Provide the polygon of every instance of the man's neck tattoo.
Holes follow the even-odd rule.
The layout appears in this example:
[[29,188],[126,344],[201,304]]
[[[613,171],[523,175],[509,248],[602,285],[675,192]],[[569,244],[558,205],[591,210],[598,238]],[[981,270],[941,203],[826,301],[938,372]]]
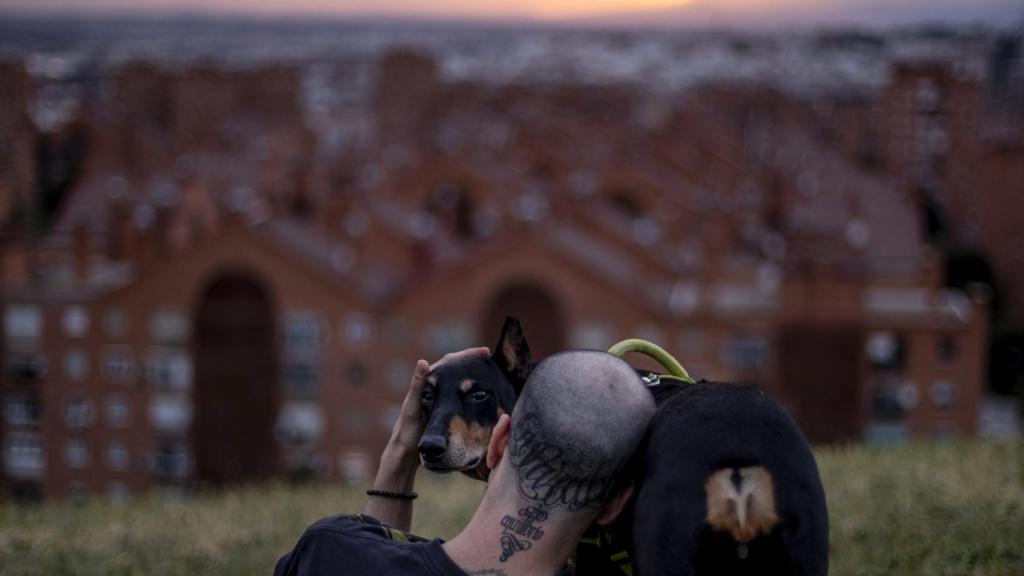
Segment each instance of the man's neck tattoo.
[[527,413],[513,427],[507,450],[510,464],[514,471],[519,494],[529,503],[516,516],[506,515],[502,518],[501,550],[500,561],[505,562],[516,553],[528,550],[545,535],[542,524],[548,519],[550,511],[562,508],[569,512],[599,507],[613,486],[614,473],[604,461],[594,458],[575,445],[542,439],[540,417]]
[[532,547],[532,543],[540,540],[544,535],[544,530],[538,525],[547,519],[548,512],[537,506],[530,505],[519,510],[517,516],[505,515],[501,521],[503,532],[501,536],[501,545],[502,551],[499,561],[504,562],[517,552],[528,550]]
[[597,507],[607,496],[613,484],[614,476],[604,462],[596,461],[575,445],[539,439],[537,432],[541,425],[538,416],[528,415],[522,418],[513,429],[508,448],[511,463],[516,472],[517,485],[522,496],[546,509],[562,507],[571,512],[587,508]]

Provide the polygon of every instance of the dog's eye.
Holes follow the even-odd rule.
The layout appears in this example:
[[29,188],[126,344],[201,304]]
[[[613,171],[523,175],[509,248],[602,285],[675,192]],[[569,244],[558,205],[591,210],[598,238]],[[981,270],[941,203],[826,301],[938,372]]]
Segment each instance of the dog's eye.
[[489,396],[488,392],[481,390],[477,390],[470,395],[470,399],[475,402],[481,402],[486,400]]
[[434,401],[434,391],[432,387],[425,387],[422,392],[421,397],[421,401],[427,403]]

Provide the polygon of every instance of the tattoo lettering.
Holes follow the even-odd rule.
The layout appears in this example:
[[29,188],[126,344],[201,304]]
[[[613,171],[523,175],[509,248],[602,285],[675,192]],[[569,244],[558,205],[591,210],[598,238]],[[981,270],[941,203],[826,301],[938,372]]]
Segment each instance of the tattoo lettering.
[[499,559],[503,563],[517,552],[528,550],[532,547],[532,543],[540,540],[544,535],[543,528],[534,524],[540,524],[548,518],[548,512],[537,506],[528,506],[519,510],[517,516],[505,515],[501,521],[501,525],[504,529],[501,538],[502,553]]
[[536,434],[541,422],[537,416],[527,415],[514,427],[509,444],[509,453],[512,465],[516,470],[517,483],[522,496],[548,509],[563,506],[570,512],[600,504],[609,492],[614,480],[613,471],[607,470],[604,462],[596,461],[572,445],[540,440]]

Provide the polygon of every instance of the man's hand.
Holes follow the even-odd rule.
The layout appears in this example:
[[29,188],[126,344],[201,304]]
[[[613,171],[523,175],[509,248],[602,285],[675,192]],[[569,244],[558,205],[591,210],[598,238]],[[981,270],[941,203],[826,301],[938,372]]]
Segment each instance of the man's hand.
[[[381,457],[380,466],[373,484],[373,489],[408,493],[413,491],[419,460],[417,446],[425,426],[421,406],[421,398],[426,375],[432,370],[443,364],[464,358],[489,355],[489,351],[485,346],[447,354],[432,365],[421,359],[416,363],[406,397],[403,401],[399,416],[393,427],[390,439]],[[371,496],[367,502],[366,513],[395,528],[408,531],[411,525],[412,501]]]

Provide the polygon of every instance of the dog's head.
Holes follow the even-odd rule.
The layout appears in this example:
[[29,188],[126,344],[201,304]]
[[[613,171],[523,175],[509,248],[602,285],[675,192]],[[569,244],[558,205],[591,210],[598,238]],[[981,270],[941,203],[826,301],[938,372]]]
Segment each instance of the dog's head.
[[491,355],[463,359],[439,366],[427,375],[421,400],[423,414],[426,425],[418,446],[421,461],[427,469],[438,472],[462,471],[472,476],[482,478],[486,476],[486,454],[492,430],[502,413],[511,413],[531,367],[530,352],[519,321],[511,316],[505,320],[498,343]]

